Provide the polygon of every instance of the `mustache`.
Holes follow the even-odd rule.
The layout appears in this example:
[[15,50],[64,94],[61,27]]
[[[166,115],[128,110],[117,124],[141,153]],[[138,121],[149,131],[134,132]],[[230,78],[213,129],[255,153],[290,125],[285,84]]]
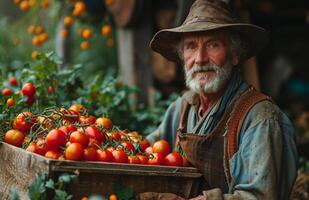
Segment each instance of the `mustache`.
[[195,74],[196,73],[202,72],[213,71],[217,73],[220,69],[220,67],[214,64],[208,64],[204,65],[195,65],[189,70],[188,71],[185,67],[185,71],[188,76],[191,76]]

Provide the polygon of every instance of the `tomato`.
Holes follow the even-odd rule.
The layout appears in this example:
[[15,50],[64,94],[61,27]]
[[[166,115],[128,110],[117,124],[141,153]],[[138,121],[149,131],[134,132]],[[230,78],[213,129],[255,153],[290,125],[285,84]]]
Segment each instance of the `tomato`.
[[90,115],[91,116],[86,117],[88,116],[80,116],[79,118],[79,122],[82,124],[94,124],[96,120],[94,116]]
[[36,119],[31,112],[23,112],[19,114],[18,114],[16,118],[14,120],[13,124],[13,128],[16,129],[23,131],[29,131],[32,125],[37,121]]
[[65,145],[66,143],[67,138],[65,133],[62,131],[58,129],[54,129],[50,131],[49,131],[45,139],[46,144],[48,149],[51,150],[56,150],[60,148],[60,147]]
[[138,159],[139,157],[140,163],[141,164],[148,164],[148,158],[146,156],[142,155],[137,155]]
[[44,139],[41,138],[40,137],[36,143],[35,149],[35,153],[39,154],[43,156],[45,156],[45,155],[48,150]]
[[100,132],[100,131],[96,126],[92,125],[93,126],[88,126],[85,130],[85,134],[88,135],[89,138],[92,138],[97,140],[101,142],[105,142],[106,139],[104,134]]
[[50,94],[54,93],[54,90],[52,86],[48,86],[48,94]]
[[75,131],[71,133],[70,138],[70,142],[73,143],[78,143],[85,147],[87,147],[89,142],[89,136],[84,133],[82,133],[78,131]]
[[170,151],[170,147],[169,143],[165,140],[160,140],[156,142],[155,142],[152,147],[154,153],[160,153],[164,155],[162,156],[166,156]]
[[35,142],[31,142],[26,149],[26,151],[32,152],[35,153],[35,149],[36,143]]
[[76,160],[74,161],[82,160],[84,155],[84,149],[82,145],[78,143],[72,143],[66,148],[65,153],[65,159],[70,160]]
[[69,110],[73,110],[78,113],[81,114],[85,113],[87,110],[83,105],[79,104],[73,104],[69,109]]
[[21,90],[21,92],[23,96],[29,96],[27,97],[32,96],[35,94],[36,90],[35,85],[34,87],[33,83],[28,83],[24,84]]
[[12,129],[8,131],[5,134],[5,136],[4,141],[9,144],[19,147],[21,147],[24,141],[25,135],[22,131]]
[[139,142],[140,148],[141,151],[144,152],[145,152],[146,148],[148,148],[150,145],[148,141],[147,140],[143,140]]
[[163,165],[164,163],[164,155],[161,153],[154,153],[149,156],[148,164],[151,165]]
[[93,138],[89,138],[88,148],[89,147],[93,147],[97,149],[99,148],[100,144],[101,143],[97,140]]
[[58,159],[61,155],[61,153],[57,151],[53,150],[50,150],[46,152],[45,157],[51,159]]
[[8,98],[7,101],[7,106],[10,107],[15,105],[15,102],[13,98]]
[[183,161],[182,157],[179,153],[175,152],[171,152],[173,153],[169,153],[166,157],[165,155],[164,161],[164,165],[171,166],[181,166],[183,165]]
[[118,147],[118,149],[121,149],[125,151],[134,152],[135,149],[132,143],[130,142],[122,142]]
[[72,123],[74,123],[78,121],[79,117],[79,113],[73,110],[68,110],[64,108],[61,108],[60,111],[64,116],[62,117],[66,120]]
[[73,132],[78,130],[77,129],[75,126],[71,125],[65,125],[67,126],[62,126],[58,129],[62,131],[67,135],[69,135]]
[[97,161],[106,162],[112,162],[113,160],[113,155],[109,150],[105,150],[99,149],[97,151],[97,155],[96,159]]
[[118,200],[118,196],[116,194],[112,194],[110,195],[108,200]]
[[27,97],[25,102],[27,103],[25,104],[32,105],[33,104],[35,100],[34,96],[29,96]]
[[97,152],[96,148],[92,147],[86,147],[88,148],[84,149],[84,160],[91,161],[95,161],[97,156]]
[[119,132],[115,132],[111,133],[111,136],[113,140],[120,141],[121,139],[121,133]]
[[11,94],[11,89],[7,88],[5,88],[2,90],[2,94],[5,96],[10,96]]
[[9,78],[9,84],[12,86],[17,86],[18,84],[16,77],[13,76]]
[[113,161],[117,163],[128,163],[128,156],[124,151],[120,149],[117,149],[112,152],[113,156]]
[[141,164],[141,162],[138,156],[133,156],[135,155],[131,156],[128,156],[128,163],[131,164]]
[[96,122],[95,120],[96,125],[100,126],[106,129],[111,129],[113,127],[113,123],[112,122],[109,118],[101,117],[99,118],[97,118]]
[[110,146],[105,149],[110,150],[108,151],[112,152],[116,150],[115,147],[111,146]]

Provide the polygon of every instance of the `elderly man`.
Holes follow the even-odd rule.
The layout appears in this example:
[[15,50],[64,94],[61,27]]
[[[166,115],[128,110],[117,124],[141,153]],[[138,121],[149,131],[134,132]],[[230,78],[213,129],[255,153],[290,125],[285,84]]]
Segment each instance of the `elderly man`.
[[[171,29],[165,29],[158,32],[152,40],[150,45],[152,49],[172,61],[183,62],[187,86],[190,90],[168,107],[164,120],[157,130],[147,137],[148,141],[152,143],[160,139],[166,139],[176,147],[182,148],[188,159],[203,175],[204,181],[200,189],[202,195],[197,199],[242,199],[281,200],[288,199],[296,176],[297,164],[297,153],[294,141],[292,125],[288,118],[274,103],[269,97],[257,91],[242,79],[237,64],[253,56],[265,46],[268,37],[266,31],[260,27],[249,24],[239,23],[231,14],[227,6],[223,1],[215,0],[195,0],[185,21],[181,26]],[[161,199],[171,198],[162,194]]]

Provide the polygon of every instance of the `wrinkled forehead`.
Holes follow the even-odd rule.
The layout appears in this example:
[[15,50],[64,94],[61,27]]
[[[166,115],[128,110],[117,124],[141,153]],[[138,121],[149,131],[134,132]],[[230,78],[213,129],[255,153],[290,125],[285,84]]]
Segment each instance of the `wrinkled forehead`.
[[230,37],[230,32],[226,30],[211,30],[213,31],[209,31],[203,32],[204,31],[199,32],[195,32],[189,33],[190,32],[184,33],[182,35],[182,41],[198,39],[204,39],[206,40],[211,39],[215,39],[224,41],[228,41]]

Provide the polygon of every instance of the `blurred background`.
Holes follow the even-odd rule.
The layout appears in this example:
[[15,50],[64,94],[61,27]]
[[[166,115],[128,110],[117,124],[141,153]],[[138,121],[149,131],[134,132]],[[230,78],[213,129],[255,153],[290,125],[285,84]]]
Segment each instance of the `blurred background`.
[[[23,70],[35,65],[37,55],[53,52],[59,61],[57,71],[73,69],[75,65],[80,65],[77,73],[78,81],[73,83],[79,86],[79,93],[73,98],[62,98],[62,102],[69,100],[86,104],[97,111],[97,114],[110,114],[118,124],[147,133],[153,130],[160,121],[166,107],[175,97],[175,93],[179,95],[185,88],[182,66],[168,61],[159,55],[151,51],[148,45],[153,35],[160,29],[174,27],[182,23],[192,2],[187,0],[106,0],[0,0],[0,54],[1,82],[4,88],[7,84],[7,78],[15,76],[22,81]],[[309,0],[231,0],[226,2],[230,4],[233,12],[242,22],[249,22],[265,28],[270,32],[270,41],[266,49],[256,57],[241,65],[244,77],[258,89],[272,97],[275,101],[289,116],[296,128],[298,149],[300,153],[301,163],[309,158],[309,97],[309,28]],[[105,104],[115,103],[115,99],[101,103],[105,97],[102,91],[109,84],[102,85],[104,79],[116,84],[114,93],[121,102],[109,107]],[[128,96],[136,102],[121,110],[118,106],[125,101]],[[116,90],[124,85],[129,87],[125,90]],[[84,95],[87,101],[76,97]],[[122,120],[125,113],[128,120]],[[101,74],[96,83],[93,81]],[[146,126],[140,127],[141,121]],[[101,94],[102,98],[94,97]],[[158,110],[158,104],[163,108]]]

